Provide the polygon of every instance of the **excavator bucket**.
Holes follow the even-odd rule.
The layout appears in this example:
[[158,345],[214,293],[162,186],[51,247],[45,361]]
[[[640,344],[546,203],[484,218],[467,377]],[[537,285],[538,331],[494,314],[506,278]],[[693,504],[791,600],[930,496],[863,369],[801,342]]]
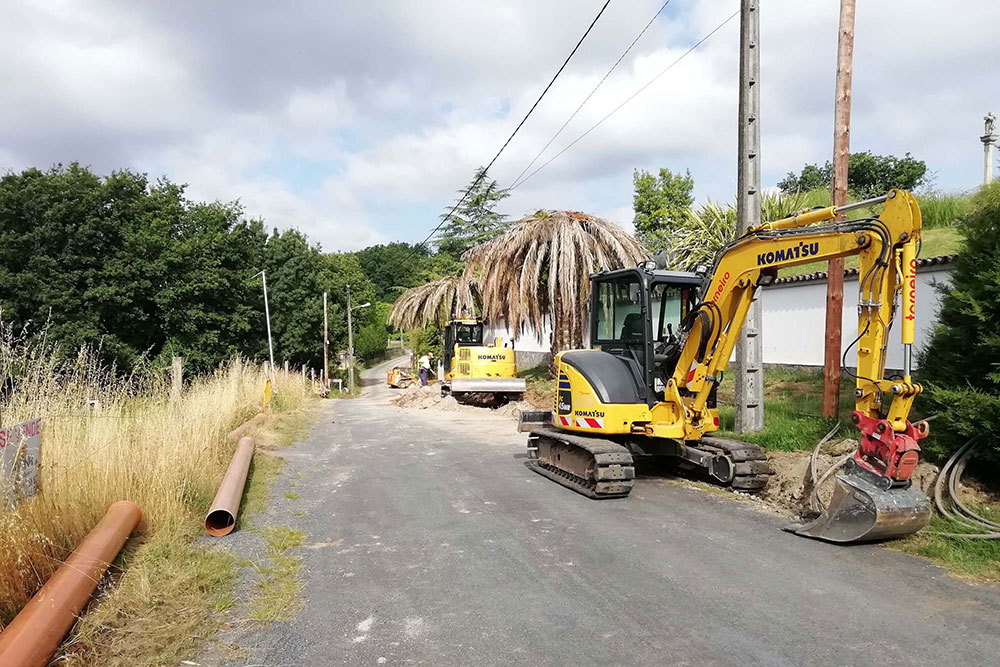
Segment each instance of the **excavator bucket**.
[[815,519],[809,522],[785,526],[785,530],[800,535],[840,543],[871,541],[903,537],[916,532],[928,524],[931,514],[930,498],[912,486],[885,489],[855,470],[837,476],[834,494],[827,508]]

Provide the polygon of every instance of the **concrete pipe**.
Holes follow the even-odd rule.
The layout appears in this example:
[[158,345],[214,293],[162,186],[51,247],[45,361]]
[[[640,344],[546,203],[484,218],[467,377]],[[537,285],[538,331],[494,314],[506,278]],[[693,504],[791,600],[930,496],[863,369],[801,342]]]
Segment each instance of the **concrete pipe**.
[[237,440],[243,436],[249,428],[262,422],[265,418],[265,413],[258,413],[258,414],[234,429],[227,435],[227,439]]
[[219,537],[227,535],[234,530],[242,494],[244,489],[249,468],[254,452],[254,443],[251,437],[242,437],[219,487],[212,505],[205,519],[205,529],[212,536]]
[[0,665],[16,665],[20,667],[44,667],[48,662],[88,601],[103,575],[141,520],[141,509],[131,501],[118,501],[111,505],[102,519],[0,635]]

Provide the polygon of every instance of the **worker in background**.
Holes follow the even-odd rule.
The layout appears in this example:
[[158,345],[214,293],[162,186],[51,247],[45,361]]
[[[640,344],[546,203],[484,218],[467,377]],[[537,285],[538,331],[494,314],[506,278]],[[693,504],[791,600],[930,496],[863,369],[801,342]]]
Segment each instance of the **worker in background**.
[[419,366],[419,375],[422,386],[427,386],[431,371],[431,361],[434,357],[433,353],[429,352],[420,357],[418,362]]

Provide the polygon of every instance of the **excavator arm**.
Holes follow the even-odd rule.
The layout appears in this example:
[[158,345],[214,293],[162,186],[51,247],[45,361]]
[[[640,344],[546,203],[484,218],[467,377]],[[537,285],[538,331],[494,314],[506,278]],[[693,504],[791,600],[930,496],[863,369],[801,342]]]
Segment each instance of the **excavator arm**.
[[[905,487],[919,459],[918,441],[928,433],[926,421],[913,424],[907,419],[914,399],[922,390],[911,378],[911,359],[914,337],[916,256],[921,232],[921,215],[915,198],[907,191],[891,190],[886,196],[846,206],[812,210],[753,228],[721,250],[698,305],[690,314],[681,355],[665,391],[685,406],[688,439],[695,440],[709,430],[706,400],[727,366],[757,288],[772,283],[780,269],[822,260],[859,255],[858,335],[845,354],[854,349],[857,361],[854,421],[862,433],[853,466],[875,486],[885,489]],[[886,351],[890,327],[896,317],[900,315],[904,360],[903,379],[890,380],[885,377]],[[885,204],[879,217],[849,221],[841,219],[844,212],[881,203]],[[902,313],[896,309],[902,297]]]

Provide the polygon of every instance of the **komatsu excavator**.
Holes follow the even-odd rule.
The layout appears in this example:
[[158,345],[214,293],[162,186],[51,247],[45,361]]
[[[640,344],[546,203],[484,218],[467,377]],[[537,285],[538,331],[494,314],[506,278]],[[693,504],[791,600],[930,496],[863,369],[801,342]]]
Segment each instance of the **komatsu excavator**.
[[444,329],[444,381],[441,386],[442,395],[452,395],[461,401],[472,395],[490,395],[495,403],[521,399],[526,389],[526,380],[517,377],[515,350],[502,344],[501,338],[494,339],[493,344],[485,344],[485,321],[477,318],[452,319]]
[[[859,430],[859,447],[838,478],[834,495],[825,512],[812,521],[794,526],[792,532],[839,543],[900,537],[919,530],[930,520],[930,500],[909,482],[919,457],[918,441],[928,434],[927,422],[909,422],[910,408],[922,387],[911,379],[911,356],[914,334],[916,257],[921,231],[921,215],[915,198],[906,191],[892,190],[885,196],[845,206],[810,210],[752,228],[719,251],[712,269],[688,273],[657,270],[649,264],[591,275],[590,349],[563,351],[554,359],[558,375],[554,411],[522,414],[522,430],[530,430],[528,464],[534,471],[592,498],[627,497],[635,477],[633,456],[672,457],[684,468],[697,470],[734,489],[751,492],[763,490],[771,473],[764,451],[756,445],[713,435],[719,428],[716,393],[757,289],[773,283],[780,268],[858,254],[860,263],[857,337],[844,353],[856,350],[855,424]],[[899,316],[904,356],[903,376],[895,380],[884,377],[889,328]],[[844,221],[844,212],[885,203],[880,216]]]

